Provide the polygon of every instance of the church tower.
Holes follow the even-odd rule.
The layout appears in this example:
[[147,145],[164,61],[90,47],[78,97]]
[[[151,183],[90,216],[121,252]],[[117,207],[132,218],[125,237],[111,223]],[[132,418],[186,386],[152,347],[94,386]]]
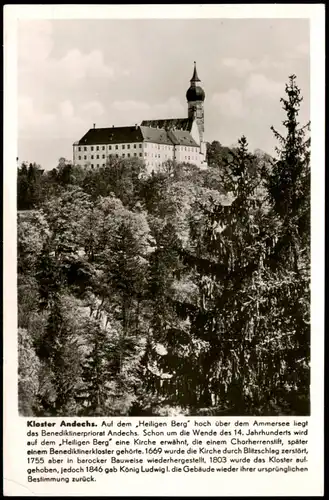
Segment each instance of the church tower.
[[203,142],[204,130],[204,107],[205,93],[199,84],[201,81],[198,76],[196,66],[196,62],[194,62],[194,71],[192,77],[190,81],[190,86],[187,91],[186,96],[188,104],[188,118],[196,120],[199,131],[200,139],[201,143]]

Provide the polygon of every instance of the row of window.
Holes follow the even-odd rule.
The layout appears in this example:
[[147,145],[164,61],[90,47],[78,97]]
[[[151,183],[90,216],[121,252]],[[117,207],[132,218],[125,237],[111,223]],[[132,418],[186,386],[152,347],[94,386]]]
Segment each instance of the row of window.
[[[125,154],[124,152],[121,156],[124,158],[125,158]],[[127,157],[131,157],[130,153],[127,153]],[[141,153],[139,153],[139,157],[141,157],[144,155]],[[134,153],[134,157],[138,156],[137,155],[137,153]],[[117,157],[119,156],[117,155],[116,155]]]
[[[131,144],[133,145],[127,144],[123,144],[121,145],[122,149],[130,149],[132,145],[133,150],[134,149],[137,149],[137,144]],[[93,151],[95,147],[97,152],[98,151],[99,151],[101,147],[103,151],[107,148],[106,147],[104,144],[103,146],[90,146],[90,150]],[[78,151],[88,151],[88,146],[83,146],[85,147],[79,146],[78,149]],[[119,145],[115,145],[114,147],[113,145],[113,149],[118,149],[119,147]],[[110,150],[112,149],[112,145],[108,145],[108,149]],[[142,148],[142,144],[140,144],[138,146],[140,150]]]
[[[83,148],[80,146],[78,147],[78,151],[83,151],[81,150],[87,151],[89,147],[85,146]],[[96,151],[99,151],[100,147],[101,146],[96,146]],[[91,151],[94,151],[94,146],[92,146],[90,147]],[[106,146],[103,145],[101,148],[103,149],[101,150],[105,150]]]
[[173,146],[169,145],[163,145],[152,143],[145,143],[145,148],[147,145],[151,148],[155,148],[161,150],[159,149],[166,150],[172,150],[173,148]]
[[[190,152],[198,152],[198,148],[194,147],[181,147],[181,151],[185,151],[183,150]],[[177,149],[179,150],[179,146]]]
[[[183,158],[187,161],[191,161],[189,160],[196,161],[197,161],[197,157],[195,156],[186,156]],[[149,156],[160,159],[160,154],[153,154],[153,153]],[[127,153],[127,158],[131,158],[131,154],[129,153]],[[82,159],[82,156],[78,156],[78,158],[81,162]],[[123,158],[125,158],[125,153],[124,153],[120,156]],[[143,153],[139,153],[139,157],[143,157]],[[87,160],[87,155],[84,155],[84,160]],[[94,155],[91,155],[91,160],[95,159],[94,158]],[[99,159],[100,155],[96,155],[96,159]],[[102,159],[106,159],[104,158],[106,157],[103,153],[102,158]],[[133,156],[136,157],[137,157],[137,153],[134,153]],[[147,157],[147,153],[145,151],[144,156]],[[118,158],[119,157],[118,153],[117,155],[114,155]],[[167,154],[166,156],[165,154],[166,159],[168,158]]]
[[197,161],[197,157],[193,156],[186,156],[186,154],[184,158],[181,157],[181,160],[183,160],[183,159],[187,161],[191,160],[193,161]]
[[[152,162],[148,162],[147,161],[146,166],[156,167],[160,165],[160,162],[156,161]],[[95,166],[100,167],[100,164],[95,164],[91,163],[90,165],[93,169]],[[119,155],[117,154],[114,156],[117,158],[119,158]],[[102,166],[105,167],[105,163],[103,163]],[[86,160],[87,158],[85,155],[84,159]],[[124,153],[122,156],[123,157],[125,157]],[[130,155],[128,154],[127,156],[129,157]],[[78,158],[81,160],[81,157]],[[141,156],[142,156],[141,152],[140,155]],[[190,158],[191,157],[187,158],[190,159]],[[193,161],[193,156],[192,159]],[[187,159],[186,157],[185,159]]]
[[[100,156],[98,155],[96,155],[96,159],[99,159]],[[91,159],[94,159],[94,155],[91,155]],[[104,155],[103,153],[102,158],[105,159],[105,154]],[[81,158],[80,156],[79,158]]]
[[[122,144],[122,149],[125,149],[125,146],[127,146],[127,149],[130,149],[130,144],[124,145],[126,144]],[[137,145],[135,144],[133,146],[135,150],[137,147]],[[139,144],[139,148],[142,148],[142,144]]]
[[[127,155],[127,157],[131,157],[132,156],[129,152]],[[84,160],[87,160],[87,155],[84,155]],[[78,159],[81,160],[82,160],[82,156],[78,156]],[[144,155],[141,153],[139,153],[139,157],[141,157]],[[137,157],[137,153],[134,153],[133,156],[136,157]],[[124,158],[125,156],[124,152],[121,156]],[[94,159],[94,155],[91,155],[91,159]],[[96,159],[99,159],[99,155],[96,155]],[[102,155],[102,159],[105,159],[105,155]],[[114,155],[118,158],[119,157],[118,153],[117,155]],[[145,155],[146,157],[146,152]],[[160,155],[159,156],[160,158]]]
[[[163,145],[150,143],[148,147],[160,149],[171,150],[172,146]],[[177,150],[193,152],[198,152],[198,148],[194,147],[179,146],[178,145]],[[132,149],[137,149],[137,144],[122,144],[121,147],[123,149],[130,149],[132,146]],[[90,146],[90,150],[93,151],[95,147],[97,152],[100,150],[100,147],[103,151],[107,148],[104,144],[103,146]],[[88,146],[79,146],[77,151],[88,151]],[[116,144],[118,145],[113,145],[113,149],[119,150],[119,146],[120,145]],[[112,145],[108,145],[108,149],[112,151]],[[142,148],[142,144],[138,144],[138,148],[140,149]],[[147,147],[147,143],[145,143],[145,147]]]
[[[148,167],[157,167],[161,164],[158,162],[147,162],[146,165]],[[90,165],[93,169],[95,166],[99,168],[100,166],[100,164],[95,164],[91,163]],[[106,164],[104,163],[103,162],[102,167],[105,167]],[[120,156],[116,155],[114,155],[118,158]]]

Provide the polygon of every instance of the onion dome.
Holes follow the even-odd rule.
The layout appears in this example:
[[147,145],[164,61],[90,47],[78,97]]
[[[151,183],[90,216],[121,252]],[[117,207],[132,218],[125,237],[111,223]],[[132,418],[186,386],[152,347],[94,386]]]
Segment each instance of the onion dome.
[[201,81],[198,76],[196,66],[196,62],[194,62],[194,70],[193,75],[190,81],[191,85],[187,91],[186,96],[188,102],[195,101],[204,101],[205,97],[205,93],[204,90],[196,83],[201,82]]
[[189,102],[194,101],[204,101],[205,99],[205,93],[203,89],[199,86],[192,87],[192,85],[188,90],[186,94],[187,101]]

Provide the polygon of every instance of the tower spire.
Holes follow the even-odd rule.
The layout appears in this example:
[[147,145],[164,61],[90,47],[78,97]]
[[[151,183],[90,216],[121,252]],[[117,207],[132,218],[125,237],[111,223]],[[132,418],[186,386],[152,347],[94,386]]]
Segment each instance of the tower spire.
[[205,143],[203,142],[204,128],[204,107],[205,93],[200,84],[201,81],[198,76],[196,65],[196,61],[194,61],[194,69],[192,77],[190,81],[190,86],[186,93],[186,97],[188,105],[188,116],[193,122],[196,121],[199,133],[200,146],[202,150],[202,154],[204,154]]
[[194,69],[192,77],[190,81],[192,83],[199,82],[201,81],[198,76],[196,66],[196,61],[194,61]]

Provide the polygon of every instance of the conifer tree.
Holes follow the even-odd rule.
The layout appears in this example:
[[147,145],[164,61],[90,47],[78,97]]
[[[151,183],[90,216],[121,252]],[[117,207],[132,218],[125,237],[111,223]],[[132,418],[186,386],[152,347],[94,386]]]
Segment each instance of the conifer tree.
[[293,262],[294,270],[298,271],[300,251],[305,255],[308,251],[310,240],[310,138],[307,133],[310,128],[310,122],[303,126],[297,121],[302,101],[301,91],[297,85],[295,75],[291,75],[285,89],[286,97],[281,99],[283,109],[287,115],[283,122],[287,134],[283,135],[273,127],[271,128],[280,145],[275,149],[278,156],[267,179],[269,196],[275,214],[279,217],[280,223],[279,243],[280,254],[284,259],[288,258],[290,262]]
[[267,179],[269,198],[272,208],[272,216],[278,220],[276,239],[272,253],[272,270],[274,265],[277,273],[281,278],[281,282],[277,289],[277,302],[283,311],[282,324],[286,325],[285,329],[291,332],[291,348],[285,351],[287,367],[287,385],[292,403],[297,411],[308,412],[309,396],[310,324],[310,138],[308,134],[310,122],[302,127],[298,121],[298,116],[303,98],[296,82],[296,75],[291,75],[285,89],[286,97],[281,99],[283,109],[287,115],[283,123],[286,131],[284,136],[272,127],[275,136],[279,142],[277,150],[277,158]]

